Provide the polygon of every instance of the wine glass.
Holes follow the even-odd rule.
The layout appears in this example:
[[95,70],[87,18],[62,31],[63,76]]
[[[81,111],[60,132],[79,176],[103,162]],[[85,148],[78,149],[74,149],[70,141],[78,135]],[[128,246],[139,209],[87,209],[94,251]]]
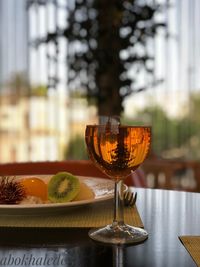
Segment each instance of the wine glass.
[[104,115],[103,123],[96,125],[86,125],[85,139],[89,156],[92,161],[101,171],[109,176],[109,178],[113,179],[115,183],[114,204],[114,216],[112,224],[101,228],[91,229],[89,232],[89,236],[94,240],[105,243],[116,244],[138,243],[143,241],[148,237],[148,233],[143,229],[125,224],[123,216],[123,199],[124,195],[123,186],[123,181],[132,171],[136,170],[145,159],[148,153],[150,146],[151,132],[151,128],[147,126],[124,126],[114,117],[106,117]]

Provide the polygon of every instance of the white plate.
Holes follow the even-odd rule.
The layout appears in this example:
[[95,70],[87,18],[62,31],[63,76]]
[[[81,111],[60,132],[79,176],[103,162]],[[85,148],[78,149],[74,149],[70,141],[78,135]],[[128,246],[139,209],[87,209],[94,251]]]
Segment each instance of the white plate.
[[[73,207],[79,207],[79,206],[91,204],[107,200],[113,198],[114,187],[114,183],[113,181],[108,179],[88,177],[78,176],[81,181],[83,182],[93,190],[94,194],[94,199],[88,199],[79,201],[75,201],[64,203],[59,203],[37,204],[27,204],[19,205],[13,204],[9,205],[5,204],[0,204],[0,214],[13,215],[17,215],[26,214],[35,215],[41,213],[52,213],[60,211],[66,211],[68,208]],[[34,177],[39,177],[47,182],[51,176],[38,175],[34,175]],[[21,177],[16,177],[19,178],[23,178],[23,176],[19,176]],[[31,176],[25,176],[28,177],[33,177]]]

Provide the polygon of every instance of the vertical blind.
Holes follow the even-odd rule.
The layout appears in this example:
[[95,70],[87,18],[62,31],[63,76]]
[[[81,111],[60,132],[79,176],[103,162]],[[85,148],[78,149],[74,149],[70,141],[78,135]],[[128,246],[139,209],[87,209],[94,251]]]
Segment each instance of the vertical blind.
[[[67,83],[68,72],[67,61],[68,41],[59,34],[66,25],[69,5],[74,1],[60,0],[43,1],[39,0],[0,0],[0,162],[13,161],[62,160],[66,155],[66,150],[70,140],[75,134],[83,136],[85,123],[95,118],[95,107],[87,107],[87,101],[83,99],[71,99]],[[152,85],[145,91],[128,98],[125,102],[125,114],[132,117],[133,107],[139,108],[150,104],[155,105],[159,104],[169,116],[182,116],[185,111],[184,107],[186,106],[191,117],[193,116],[190,104],[191,93],[199,91],[200,68],[199,64],[200,58],[200,36],[198,32],[198,26],[200,22],[200,2],[196,0],[152,0],[147,2],[154,4],[161,4],[162,13],[154,19],[166,21],[166,27],[158,31],[153,41],[147,48],[153,51],[155,58],[154,78],[164,81],[156,86]],[[191,123],[188,122],[187,132],[183,132],[179,126],[176,130],[176,147],[178,147],[181,139],[190,134]],[[166,144],[171,142],[171,127],[167,120],[163,122],[164,134],[163,138]],[[55,31],[58,37],[47,42],[46,36]],[[156,124],[159,117],[155,115],[153,124]]]

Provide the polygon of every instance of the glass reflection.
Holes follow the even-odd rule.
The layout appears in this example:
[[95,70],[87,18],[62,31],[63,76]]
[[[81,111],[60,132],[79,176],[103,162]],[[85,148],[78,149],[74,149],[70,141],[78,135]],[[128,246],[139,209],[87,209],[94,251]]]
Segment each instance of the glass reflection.
[[113,246],[113,267],[123,267],[124,265],[124,247],[122,246]]

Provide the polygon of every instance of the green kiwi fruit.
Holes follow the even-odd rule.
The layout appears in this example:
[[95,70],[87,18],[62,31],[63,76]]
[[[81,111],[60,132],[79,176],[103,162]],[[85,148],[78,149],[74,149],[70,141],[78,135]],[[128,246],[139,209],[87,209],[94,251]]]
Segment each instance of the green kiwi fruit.
[[72,200],[76,197],[79,192],[80,188],[80,184],[79,179],[75,176],[67,172],[60,172],[53,176],[52,176],[48,184],[48,199],[52,202],[57,203],[61,203],[68,202]]

